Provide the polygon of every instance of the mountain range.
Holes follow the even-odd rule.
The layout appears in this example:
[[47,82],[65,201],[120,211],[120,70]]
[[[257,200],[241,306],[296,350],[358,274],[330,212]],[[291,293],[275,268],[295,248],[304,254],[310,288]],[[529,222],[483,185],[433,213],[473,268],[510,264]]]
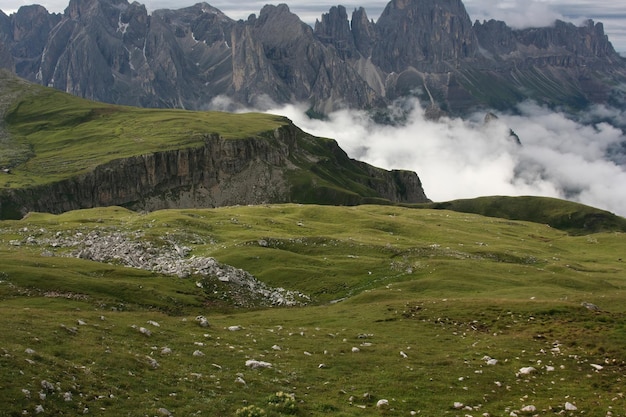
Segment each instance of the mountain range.
[[350,18],[344,6],[333,7],[312,26],[303,23],[285,4],[265,6],[246,20],[235,21],[205,2],[176,10],[159,9],[149,14],[144,5],[126,0],[71,0],[63,14],[50,13],[40,5],[24,6],[9,16],[0,12],[0,64],[25,79],[97,101],[146,107],[205,109],[219,105],[223,108],[266,108],[274,104],[307,102],[312,114],[326,114],[340,108],[380,109],[401,97],[418,96],[431,115],[460,114],[484,108],[507,109],[525,99],[576,110],[593,103],[625,104],[626,100],[626,60],[615,51],[601,24],[589,21],[580,26],[558,20],[550,27],[515,30],[498,20],[472,22],[461,0],[391,0],[376,21],[370,19],[363,7],[354,10]]

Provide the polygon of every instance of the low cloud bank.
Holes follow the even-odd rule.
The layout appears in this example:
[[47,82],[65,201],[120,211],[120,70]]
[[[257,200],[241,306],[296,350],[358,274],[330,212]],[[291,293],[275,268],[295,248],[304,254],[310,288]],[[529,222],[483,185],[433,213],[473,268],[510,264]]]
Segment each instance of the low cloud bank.
[[[555,20],[569,20],[556,10],[556,7],[548,2],[535,0],[508,0],[499,2],[496,4],[490,0],[466,0],[468,10],[473,20],[488,20],[492,19],[504,21],[511,27],[518,29],[533,27],[541,27],[553,25]],[[556,6],[564,8],[561,4]]]
[[[626,144],[626,135],[617,126],[626,126],[626,115],[621,111],[604,107],[595,107],[586,120],[574,121],[565,115],[530,102],[520,104],[516,114],[497,114],[498,118],[485,123],[483,114],[477,114],[466,120],[455,118],[443,118],[437,121],[427,120],[418,102],[404,102],[413,107],[403,125],[390,126],[375,124],[365,112],[348,110],[332,113],[327,120],[312,120],[305,115],[305,108],[293,105],[270,109],[269,113],[280,114],[288,117],[302,129],[316,136],[334,138],[351,157],[387,169],[405,169],[418,172],[428,197],[435,201],[442,201],[491,195],[533,195],[563,198],[611,211],[626,217]],[[521,147],[510,134],[511,128],[522,141]],[[603,122],[591,122],[600,118],[607,120]]]

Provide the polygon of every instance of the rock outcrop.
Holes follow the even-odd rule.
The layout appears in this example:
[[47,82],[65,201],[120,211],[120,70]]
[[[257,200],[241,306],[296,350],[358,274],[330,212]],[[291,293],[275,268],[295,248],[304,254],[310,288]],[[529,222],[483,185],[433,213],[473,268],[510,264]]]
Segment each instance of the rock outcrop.
[[49,14],[40,6],[24,6],[11,16],[0,14],[0,54],[2,65],[13,69],[21,77],[77,95],[101,101],[150,107],[208,108],[215,99],[226,95],[237,106],[266,107],[274,103],[307,102],[314,112],[326,113],[339,108],[381,108],[399,96],[415,95],[433,108],[433,114],[450,113],[459,114],[483,107],[507,108],[528,97],[546,104],[582,108],[591,103],[604,103],[621,95],[612,87],[626,84],[626,64],[609,42],[601,23],[588,22],[581,27],[558,21],[551,27],[515,30],[500,21],[472,22],[461,0],[391,0],[376,22],[369,20],[364,8],[354,10],[350,20],[344,6],[331,7],[311,29],[284,5],[268,6],[246,20],[234,21],[204,2],[177,10],[155,10],[150,16],[143,5],[122,0],[71,0],[63,15]]
[[416,203],[429,201],[416,173],[407,171],[386,171],[349,158],[334,140],[321,139],[308,135],[292,124],[287,124],[264,136],[241,139],[225,139],[215,135],[206,135],[204,146],[147,154],[114,161],[96,167],[93,171],[61,181],[36,187],[0,190],[0,218],[20,218],[31,211],[57,213],[78,209],[102,206],[122,206],[137,210],[151,210],[170,208],[216,207],[220,206],[291,202],[352,205],[364,203],[388,203],[393,202]]
[[[181,278],[195,278],[198,291],[209,293],[211,298],[218,298],[232,302],[235,307],[307,305],[310,300],[308,295],[295,291],[271,287],[262,282],[246,271],[221,263],[210,257],[192,255],[193,249],[169,236],[165,236],[158,242],[146,239],[144,231],[139,230],[131,231],[111,230],[111,227],[96,227],[91,230],[69,230],[53,233],[42,228],[30,234],[27,228],[20,231],[22,236],[9,242],[11,246],[23,246],[43,250],[42,256],[73,257],[97,262],[116,264]],[[208,327],[208,321],[202,315],[197,319],[202,327]],[[55,292],[50,292],[48,296],[55,296]]]
[[377,39],[372,54],[372,61],[386,73],[405,71],[409,67],[425,72],[447,72],[450,68],[450,64],[471,58],[476,55],[477,43],[470,19],[461,0],[452,0],[444,2],[433,0],[391,0],[376,23]]
[[233,92],[235,99],[256,106],[263,106],[259,99],[266,97],[279,103],[292,102],[305,102],[315,97],[316,111],[327,112],[335,108],[355,105],[369,107],[375,103],[376,94],[351,66],[345,65],[341,55],[333,48],[326,47],[315,38],[313,30],[295,15],[291,13],[285,4],[277,6],[266,5],[261,11],[259,17],[251,16],[246,23],[241,22],[236,26],[232,36],[233,76]]

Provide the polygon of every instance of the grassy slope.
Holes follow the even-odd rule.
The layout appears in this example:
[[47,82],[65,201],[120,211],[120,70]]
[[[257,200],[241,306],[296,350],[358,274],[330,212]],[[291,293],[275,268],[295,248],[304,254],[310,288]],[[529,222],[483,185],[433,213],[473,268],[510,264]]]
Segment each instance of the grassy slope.
[[[216,133],[226,138],[245,138],[269,131],[289,123],[287,119],[277,116],[256,113],[238,114],[215,112],[194,112],[178,110],[148,109],[108,105],[78,98],[52,89],[26,84],[15,78],[2,78],[1,82],[3,89],[20,91],[19,98],[7,109],[6,126],[12,137],[11,142],[3,143],[0,166],[12,167],[12,175],[0,177],[0,187],[22,187],[51,182],[79,174],[105,162],[135,155],[180,148],[201,146],[204,142],[205,135]],[[22,153],[8,152],[14,149],[24,149]]]
[[447,202],[426,204],[420,207],[451,210],[461,212],[478,214],[486,216],[516,220],[530,221],[549,225],[558,229],[566,231],[572,234],[578,234],[595,233],[605,231],[626,231],[626,219],[606,211],[572,202],[552,198],[528,196],[522,197],[491,196],[471,199],[456,200]]
[[[527,405],[536,405],[539,415],[554,415],[569,401],[579,409],[564,415],[625,415],[624,381],[626,338],[625,269],[622,259],[626,242],[622,233],[599,233],[576,237],[543,225],[442,210],[419,210],[385,206],[335,207],[276,205],[198,210],[162,211],[143,215],[116,208],[86,210],[55,216],[36,213],[23,220],[0,222],[0,399],[5,415],[33,414],[40,403],[49,415],[82,413],[85,407],[97,415],[157,415],[161,406],[176,415],[234,415],[236,410],[250,403],[277,417],[280,413],[266,401],[277,390],[296,394],[296,415],[374,415],[407,416],[411,410],[424,415],[506,415]],[[206,255],[247,270],[268,283],[311,293],[314,305],[290,309],[230,310],[196,287],[193,279],[174,279],[121,267],[40,254],[62,250],[25,243],[29,238],[113,228],[146,233],[144,238],[158,243],[164,236],[192,247],[192,255]],[[250,370],[244,363],[250,358],[273,363],[272,369]],[[56,384],[43,401],[39,396],[42,379]],[[213,325],[202,329],[192,319],[203,313]],[[602,312],[593,312],[579,305],[584,301],[598,304]],[[535,374],[515,376],[521,367],[535,366]],[[376,411],[376,400],[388,399],[390,408]],[[153,336],[142,335],[133,325],[149,328]],[[485,354],[499,360],[495,366],[485,364]],[[461,402],[472,410],[454,410],[454,402]],[[231,324],[244,327],[236,333],[226,329]],[[149,357],[158,360],[159,367],[153,370]],[[164,345],[172,349],[172,354],[160,354]],[[63,393],[72,392],[72,401],[64,401]],[[204,357],[192,356],[195,349],[204,352]],[[591,364],[603,364],[603,370],[595,371]],[[76,326],[76,335],[65,330]],[[146,323],[154,319],[160,328]],[[235,382],[238,376],[247,384]]]

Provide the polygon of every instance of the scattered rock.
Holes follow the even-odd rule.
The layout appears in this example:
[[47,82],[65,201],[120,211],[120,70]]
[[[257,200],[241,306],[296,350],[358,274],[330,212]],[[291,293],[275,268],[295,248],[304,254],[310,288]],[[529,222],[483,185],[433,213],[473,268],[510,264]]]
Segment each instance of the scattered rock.
[[[255,302],[265,306],[290,306],[307,304],[311,298],[302,293],[281,288],[273,288],[258,280],[246,271],[217,262],[213,257],[189,256],[191,249],[179,243],[168,241],[163,245],[143,240],[143,232],[139,231],[134,232],[108,231],[97,229],[86,233],[69,231],[63,234],[56,234],[50,237],[28,236],[22,240],[8,242],[14,246],[29,245],[40,245],[49,248],[72,248],[71,252],[62,255],[106,263],[112,263],[183,278],[198,274],[206,279],[215,279],[230,286],[225,293],[232,293],[231,299],[238,305],[245,307]],[[205,282],[197,281],[199,288],[206,288]]]
[[162,407],[157,410],[157,411],[159,415],[166,416],[172,416],[172,413],[167,409]]
[[536,368],[535,368],[531,366],[527,367],[521,367],[516,375],[518,376],[523,375],[528,375],[536,371]]
[[381,399],[377,401],[376,407],[379,408],[385,408],[389,406],[389,401],[385,399]]
[[55,391],[55,389],[54,385],[46,380],[42,380],[40,383],[41,386],[44,391],[51,392]]
[[597,305],[587,302],[582,302],[581,305],[591,311],[597,312],[601,310],[600,309]]
[[151,368],[155,369],[159,368],[160,364],[153,358],[149,356],[146,356],[147,361]]
[[209,327],[210,325],[206,317],[202,316],[197,316],[195,319],[195,321],[197,321],[201,327]]
[[491,356],[485,356],[481,359],[488,365],[493,366],[497,364],[498,362],[498,360],[490,357]]
[[252,368],[252,369],[265,368],[271,368],[272,364],[268,362],[263,361],[259,361],[251,359],[252,360],[247,360],[245,363],[246,366]]

